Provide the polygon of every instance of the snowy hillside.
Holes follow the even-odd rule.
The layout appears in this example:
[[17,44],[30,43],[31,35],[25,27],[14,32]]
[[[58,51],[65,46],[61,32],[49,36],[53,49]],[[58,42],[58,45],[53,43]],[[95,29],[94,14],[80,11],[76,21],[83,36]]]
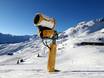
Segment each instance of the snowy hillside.
[[[57,41],[57,54],[56,69],[62,70],[60,71],[62,72],[52,73],[48,73],[47,70],[48,49],[48,48],[43,45],[40,38],[32,38],[28,41],[19,43],[11,44],[4,44],[0,45],[0,77],[3,78],[44,78],[104,78],[104,60],[103,62],[104,56],[104,46],[92,45],[80,46],[76,45],[77,43],[86,42],[98,42],[103,43],[104,41],[104,19],[95,19],[97,20],[92,20],[87,22],[85,21],[78,24],[74,27],[70,28],[59,35],[60,36],[58,40]],[[24,61],[17,64],[18,60],[20,60],[23,59]],[[12,53],[10,52],[15,53],[12,55],[8,55],[8,53]],[[37,56],[39,55],[40,57]]]
[[63,35],[67,35],[71,37],[78,37],[85,36],[91,33],[93,33],[100,30],[104,28],[104,18],[100,19],[99,19],[88,21],[84,21],[79,23],[75,26],[70,28],[62,33],[62,35],[65,34]]
[[102,19],[98,19],[89,21],[84,21],[79,23],[75,26],[68,29],[62,33],[60,35],[61,39],[66,40],[64,39],[68,40],[66,39],[70,40],[69,39],[73,40],[77,42],[84,42],[82,41],[89,42],[104,42],[104,18],[100,18]]

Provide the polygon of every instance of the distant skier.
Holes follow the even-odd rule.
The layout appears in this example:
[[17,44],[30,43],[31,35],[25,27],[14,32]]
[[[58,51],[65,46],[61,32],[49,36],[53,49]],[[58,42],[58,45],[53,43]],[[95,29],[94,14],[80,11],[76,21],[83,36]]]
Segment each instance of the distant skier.
[[20,62],[19,58],[17,61],[17,64],[21,63]]
[[38,57],[40,57],[39,53],[37,56]]

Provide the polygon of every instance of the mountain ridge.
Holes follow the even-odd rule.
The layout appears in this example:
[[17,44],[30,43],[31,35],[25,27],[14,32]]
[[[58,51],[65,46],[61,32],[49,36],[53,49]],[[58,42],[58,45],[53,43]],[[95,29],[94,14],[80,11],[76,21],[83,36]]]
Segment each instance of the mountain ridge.
[[62,33],[61,32],[60,37],[62,35],[66,35],[72,37],[86,36],[91,33],[93,33],[100,30],[104,28],[104,18],[100,18],[102,19],[97,19],[88,21],[84,21],[80,22],[76,25],[75,26],[70,28],[66,30]]

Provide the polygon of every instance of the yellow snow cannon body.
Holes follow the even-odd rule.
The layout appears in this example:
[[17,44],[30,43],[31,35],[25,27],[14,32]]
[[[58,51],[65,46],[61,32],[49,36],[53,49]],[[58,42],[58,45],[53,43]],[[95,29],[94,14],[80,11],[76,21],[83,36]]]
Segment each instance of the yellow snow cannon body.
[[47,67],[49,72],[56,72],[57,70],[55,68],[56,54],[56,49],[57,47],[56,40],[58,37],[58,35],[55,29],[55,26],[56,22],[54,18],[50,18],[46,16],[41,13],[37,13],[34,18],[34,23],[36,26],[37,27],[38,27],[40,38],[41,36],[42,40],[43,40],[47,39],[45,40],[49,39],[53,41],[49,44],[51,45],[47,45],[46,43],[44,43],[46,47],[47,46],[49,48],[48,63]]

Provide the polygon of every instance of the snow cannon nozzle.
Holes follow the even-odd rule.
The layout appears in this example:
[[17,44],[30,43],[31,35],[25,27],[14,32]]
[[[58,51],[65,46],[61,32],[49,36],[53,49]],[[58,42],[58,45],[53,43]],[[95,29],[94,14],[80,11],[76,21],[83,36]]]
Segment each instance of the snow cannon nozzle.
[[40,16],[38,15],[36,15],[34,19],[34,24],[38,24],[39,22]]
[[49,18],[49,17],[44,15],[41,13],[37,13],[34,18],[34,24],[37,26],[48,27],[46,28],[54,29],[55,27],[55,25],[56,23],[54,18]]

